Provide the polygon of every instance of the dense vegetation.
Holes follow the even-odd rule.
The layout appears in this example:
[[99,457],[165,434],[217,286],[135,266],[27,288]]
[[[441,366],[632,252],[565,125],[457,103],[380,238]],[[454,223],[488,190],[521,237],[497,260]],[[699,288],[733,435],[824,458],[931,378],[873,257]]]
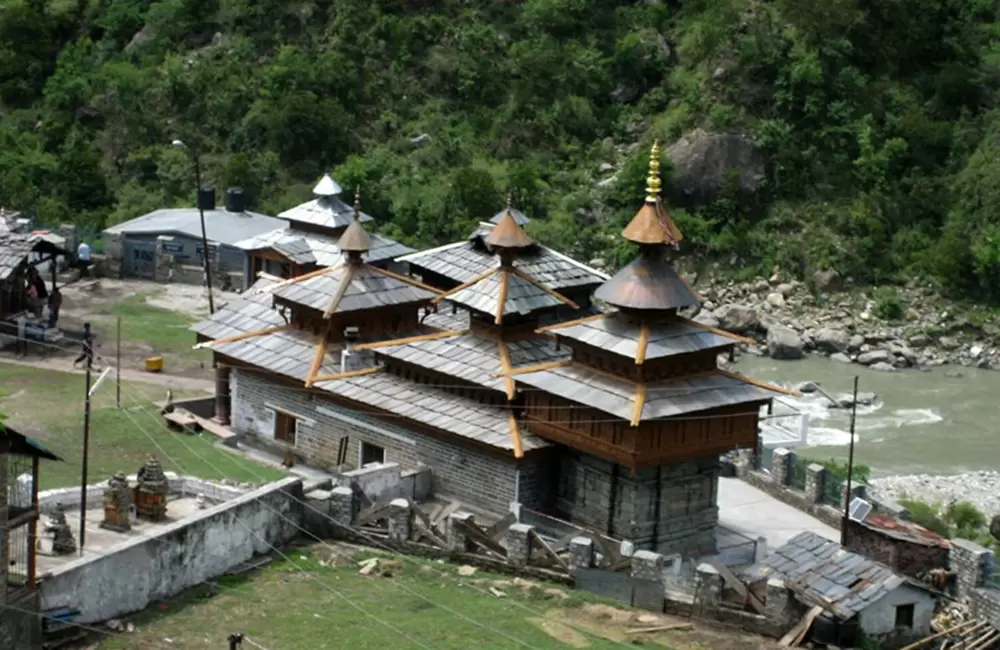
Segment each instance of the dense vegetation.
[[[495,212],[513,187],[540,235],[579,256],[619,257],[612,236],[640,201],[647,144],[656,136],[669,144],[692,129],[745,134],[766,154],[766,181],[750,195],[734,181],[710,198],[674,208],[695,252],[712,254],[732,268],[751,273],[777,264],[798,274],[829,266],[861,282],[888,283],[914,277],[931,278],[958,295],[1000,300],[1000,153],[997,100],[1000,65],[996,3],[986,0],[618,0],[369,0],[6,0],[0,22],[0,204],[33,213],[44,222],[74,221],[93,229],[193,198],[190,161],[168,143],[178,137],[200,151],[209,181],[218,187],[245,186],[256,208],[274,213],[304,199],[320,173],[332,168],[343,186],[364,185],[365,205],[388,233],[418,246],[465,236],[473,222]],[[601,164],[615,165],[618,181],[598,184],[612,174]]]

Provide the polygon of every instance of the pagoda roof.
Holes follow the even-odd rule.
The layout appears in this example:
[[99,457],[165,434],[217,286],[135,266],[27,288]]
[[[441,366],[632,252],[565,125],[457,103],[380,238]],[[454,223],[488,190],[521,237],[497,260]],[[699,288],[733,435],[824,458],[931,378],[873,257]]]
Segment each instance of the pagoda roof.
[[685,280],[677,273],[672,264],[661,258],[648,254],[641,254],[596,290],[594,296],[598,299],[617,307],[641,310],[654,310],[658,311],[685,308],[700,304],[700,298]]
[[526,315],[538,310],[549,309],[565,304],[576,309],[580,308],[574,302],[547,287],[514,265],[501,264],[483,274],[436,297],[435,303],[445,299],[474,311],[494,316],[495,324],[501,324],[505,316],[514,314]]
[[324,312],[325,318],[337,313],[351,312],[409,304],[417,304],[429,301],[441,293],[437,290],[422,284],[418,281],[369,264],[353,264],[345,262],[335,266],[294,278],[272,291],[275,299]]
[[539,331],[551,334],[559,338],[582,343],[614,354],[632,359],[640,365],[645,361],[713,349],[725,349],[739,342],[750,342],[748,339],[680,317],[666,318],[659,321],[636,318],[619,312],[608,312],[576,320],[543,327]]
[[[348,227],[353,220],[353,207],[339,198],[343,191],[340,185],[327,174],[314,186],[313,193],[316,198],[280,213],[278,217],[293,223],[297,222],[325,228],[333,230]],[[372,216],[365,214],[361,214],[359,219],[363,222],[373,221]]]
[[[496,266],[496,257],[484,241],[495,225],[487,222],[481,224],[468,240],[449,244],[439,247],[402,256],[397,261],[407,262],[416,269],[437,274],[459,284],[465,283],[483,274]],[[576,287],[597,286],[609,278],[607,274],[588,266],[552,249],[535,242],[532,246],[518,252],[517,267],[556,292]]]
[[[339,245],[343,235],[338,237],[283,228],[237,242],[236,247],[246,251],[273,250],[297,264],[305,264],[314,263],[319,266],[334,266],[340,262],[344,252]],[[378,234],[370,233],[369,237],[371,242],[369,249],[362,254],[362,259],[370,263],[379,263],[412,253],[414,249]]]

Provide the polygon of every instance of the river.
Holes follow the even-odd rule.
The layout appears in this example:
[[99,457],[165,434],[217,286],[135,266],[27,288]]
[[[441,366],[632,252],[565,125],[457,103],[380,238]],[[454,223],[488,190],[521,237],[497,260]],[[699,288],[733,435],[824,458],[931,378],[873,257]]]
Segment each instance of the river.
[[[834,397],[848,397],[852,390],[854,376],[860,376],[859,392],[875,393],[877,399],[872,406],[859,407],[856,427],[855,462],[870,466],[873,476],[921,474],[950,474],[1000,469],[1000,372],[944,366],[930,372],[910,371],[879,373],[855,364],[843,364],[816,356],[794,361],[777,361],[769,358],[744,355],[737,365],[739,371],[753,378],[791,384],[806,381],[814,381]],[[849,441],[849,410],[830,408],[830,401],[818,393],[797,398],[785,398],[811,415],[808,447],[800,448],[805,456],[815,459],[835,458],[846,459]]]

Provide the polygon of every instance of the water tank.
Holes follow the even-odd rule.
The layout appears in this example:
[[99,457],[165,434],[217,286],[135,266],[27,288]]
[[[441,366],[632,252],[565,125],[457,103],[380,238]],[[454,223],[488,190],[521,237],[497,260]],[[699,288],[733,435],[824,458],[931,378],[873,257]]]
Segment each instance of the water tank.
[[246,209],[246,196],[243,188],[235,187],[233,188],[229,188],[226,193],[226,210],[230,212],[244,212]]
[[214,210],[216,205],[215,195],[215,191],[213,187],[203,187],[198,190],[197,203],[197,207],[205,211]]

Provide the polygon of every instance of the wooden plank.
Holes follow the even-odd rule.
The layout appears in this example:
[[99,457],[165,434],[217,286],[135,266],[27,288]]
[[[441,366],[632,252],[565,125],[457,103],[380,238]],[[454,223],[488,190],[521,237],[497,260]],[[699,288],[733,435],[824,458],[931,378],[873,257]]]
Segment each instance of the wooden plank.
[[459,292],[471,286],[476,284],[492,275],[500,270],[500,267],[495,267],[486,272],[481,274],[466,282],[455,287],[432,299],[432,303],[438,303],[448,296]]
[[636,385],[636,390],[634,398],[634,405],[630,425],[633,427],[637,427],[641,420],[646,398],[646,386],[644,382],[638,382]]
[[557,553],[565,549],[574,538],[582,536],[579,532],[575,532],[565,535],[549,546]]
[[742,336],[717,328],[706,325],[693,320],[681,317],[677,317],[676,321],[680,323],[707,330],[720,336],[740,342],[757,344],[755,340],[751,338]]
[[285,325],[277,326],[249,332],[245,332],[237,335],[211,340],[196,344],[194,347],[195,350],[222,344],[236,342],[285,330],[291,327],[290,323]]
[[513,411],[510,411],[507,418],[509,431],[511,436],[514,449],[514,456],[517,460],[523,458],[523,452],[522,439],[518,423],[514,415]]
[[759,613],[763,613],[765,608],[764,603],[753,593],[748,590],[745,584],[734,575],[729,568],[717,557],[711,557],[707,561],[722,577],[726,584],[732,588]]
[[468,539],[485,550],[505,559],[507,552],[505,548],[488,537],[477,525],[468,523],[464,522],[457,522],[460,530],[465,533]]
[[323,313],[324,319],[330,319],[335,312],[346,291],[350,286],[354,276],[355,270],[355,266],[349,263],[345,269],[340,283],[329,304]]
[[495,325],[501,325],[504,315],[509,287],[510,270],[502,266],[500,272],[501,280],[498,296],[497,305],[495,316]]
[[800,397],[803,393],[791,389],[787,389],[770,383],[754,379],[732,372],[721,370],[715,371],[723,375],[746,383],[763,389],[788,395]]
[[423,283],[413,278],[393,272],[384,268],[373,266],[369,266],[369,268],[385,276],[395,279],[436,294],[442,293],[442,290]]
[[413,527],[416,528],[419,534],[415,539],[415,541],[419,541],[421,537],[425,537],[438,547],[447,550],[448,548],[448,542],[434,533],[429,526],[424,525],[424,522],[418,519],[413,521]]
[[355,522],[357,526],[376,521],[380,518],[383,518],[387,515],[389,508],[390,501],[379,501],[360,513]]
[[693,628],[693,623],[688,622],[684,623],[677,623],[641,628],[628,629],[624,632],[627,634],[639,634],[654,633],[675,630],[688,630]]
[[647,351],[650,332],[648,325],[643,321],[640,326],[640,331],[636,349],[635,362],[636,365],[641,365],[644,363]]
[[510,353],[505,341],[501,339],[497,341],[498,351],[501,364],[501,371],[504,378],[506,395],[508,400],[513,400],[515,396],[516,388],[514,379],[511,376],[512,369]]
[[537,287],[552,297],[566,304],[574,309],[579,309],[579,305],[573,301],[559,293],[551,289],[536,279],[519,268],[513,267],[512,271],[521,278]]
[[570,327],[577,325],[607,318],[617,312],[608,312],[588,316],[539,328],[536,331],[540,333],[549,332]]
[[533,528],[531,531],[531,535],[534,541],[543,552],[547,555],[557,564],[563,568],[567,572],[571,571],[566,563],[545,541]]
[[309,369],[305,382],[305,387],[310,388],[315,383],[319,370],[326,355],[328,342],[331,326],[329,321],[320,338],[313,361]]
[[905,647],[900,650],[915,650],[932,641],[948,635],[956,634],[960,631],[972,627],[978,627],[979,623],[974,619],[959,624],[950,628],[924,638]]
[[801,637],[806,634],[814,621],[822,613],[823,608],[816,606],[807,612],[793,628],[779,641],[778,645],[784,647],[789,647],[795,645]]
[[434,527],[441,533],[446,533],[446,531],[441,531],[440,526],[442,522],[446,522],[451,515],[460,510],[462,506],[460,502],[451,502],[441,510],[437,517],[433,522]]
[[504,517],[485,530],[485,534],[495,541],[508,530],[511,525],[517,522],[517,519],[515,513],[509,513]]
[[355,350],[368,350],[409,344],[418,342],[438,340],[466,334],[469,330],[441,330],[443,331],[397,339],[388,340],[356,345]]

